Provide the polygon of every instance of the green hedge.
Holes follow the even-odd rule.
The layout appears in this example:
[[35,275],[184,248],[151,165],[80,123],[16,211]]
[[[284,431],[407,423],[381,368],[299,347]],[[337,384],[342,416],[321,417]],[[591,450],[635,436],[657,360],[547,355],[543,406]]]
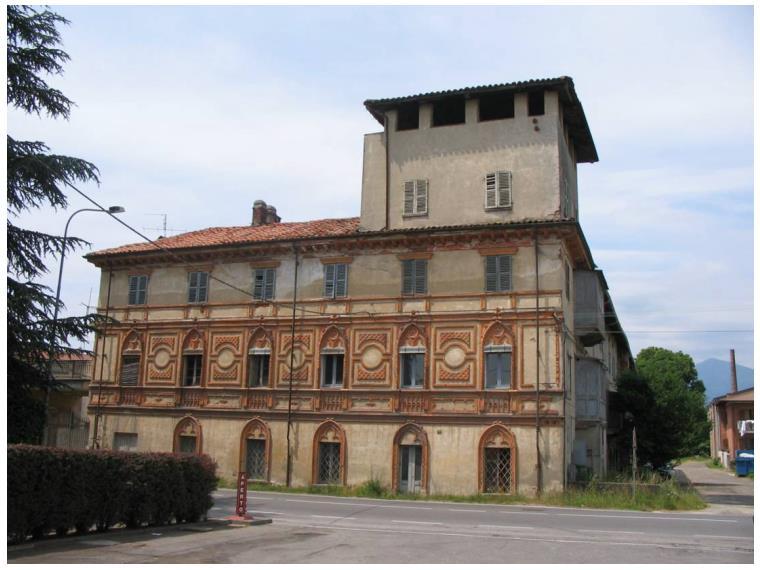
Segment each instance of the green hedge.
[[211,494],[216,488],[216,465],[209,457],[184,454],[70,450],[24,445],[9,445],[8,450],[7,479],[8,517],[8,540],[15,542],[23,541],[29,536],[41,536],[53,531],[63,535],[73,529],[83,533],[94,528],[105,530],[117,523],[123,523],[130,527],[199,521],[213,505]]

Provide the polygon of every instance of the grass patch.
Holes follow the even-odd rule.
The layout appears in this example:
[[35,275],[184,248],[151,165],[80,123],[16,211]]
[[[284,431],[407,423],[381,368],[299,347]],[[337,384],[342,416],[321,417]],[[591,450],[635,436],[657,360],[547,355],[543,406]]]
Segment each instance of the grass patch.
[[711,458],[704,462],[707,466],[707,467],[715,469],[719,469],[723,470],[725,468],[724,467],[720,460],[715,458]]
[[522,504],[649,511],[656,510],[697,510],[705,508],[706,504],[693,489],[681,487],[673,481],[658,480],[654,483],[644,484],[637,488],[636,497],[632,495],[630,486],[621,481],[613,483],[602,483],[593,481],[585,488],[573,488],[568,490],[544,493],[540,498],[517,495],[484,494],[464,495],[438,494],[433,495],[396,493],[385,487],[377,480],[373,479],[356,486],[314,485],[288,488],[282,485],[267,483],[249,483],[248,490],[253,491],[271,491],[287,493],[298,493],[345,497],[358,497],[423,501],[442,501],[460,503],[474,503],[507,505]]

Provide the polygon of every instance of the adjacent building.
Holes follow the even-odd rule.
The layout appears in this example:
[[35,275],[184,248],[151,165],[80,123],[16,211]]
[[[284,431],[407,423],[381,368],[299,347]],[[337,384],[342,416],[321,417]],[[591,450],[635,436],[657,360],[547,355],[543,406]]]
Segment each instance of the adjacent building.
[[631,351],[616,317],[604,277],[596,266],[578,221],[577,164],[597,161],[596,148],[571,78],[563,77],[368,101],[364,104],[383,130],[365,135],[360,217],[283,223],[273,207],[256,200],[250,224],[207,229],[92,253],[86,258],[102,270],[99,310],[119,320],[98,334],[95,349],[98,355],[89,410],[104,448],[207,453],[217,461],[221,475],[230,479],[243,470],[250,479],[293,484],[359,484],[373,478],[400,491],[427,493],[522,493],[561,488],[582,470],[602,474],[608,468],[606,398],[619,371],[632,365]]

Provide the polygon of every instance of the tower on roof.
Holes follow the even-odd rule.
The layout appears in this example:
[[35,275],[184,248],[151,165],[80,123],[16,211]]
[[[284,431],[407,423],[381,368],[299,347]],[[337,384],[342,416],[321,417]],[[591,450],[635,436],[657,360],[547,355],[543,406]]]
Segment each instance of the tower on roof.
[[577,219],[577,163],[598,161],[593,139],[570,77],[475,87],[393,98],[365,101],[365,106],[385,130],[365,135],[361,215],[361,230],[373,230],[540,220]]

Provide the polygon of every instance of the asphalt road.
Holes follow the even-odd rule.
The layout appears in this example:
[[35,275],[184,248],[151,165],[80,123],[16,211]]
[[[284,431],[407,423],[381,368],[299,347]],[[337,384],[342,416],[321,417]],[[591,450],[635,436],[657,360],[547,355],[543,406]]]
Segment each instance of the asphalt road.
[[[706,513],[656,513],[522,506],[507,506],[380,500],[256,492],[249,495],[249,512],[259,518],[271,518],[274,524],[241,528],[209,526],[206,532],[190,532],[173,526],[25,545],[9,550],[9,562],[59,563],[428,563],[749,563],[753,561],[753,516],[746,514],[721,515]],[[234,511],[234,491],[219,491],[210,518],[223,518]]]

